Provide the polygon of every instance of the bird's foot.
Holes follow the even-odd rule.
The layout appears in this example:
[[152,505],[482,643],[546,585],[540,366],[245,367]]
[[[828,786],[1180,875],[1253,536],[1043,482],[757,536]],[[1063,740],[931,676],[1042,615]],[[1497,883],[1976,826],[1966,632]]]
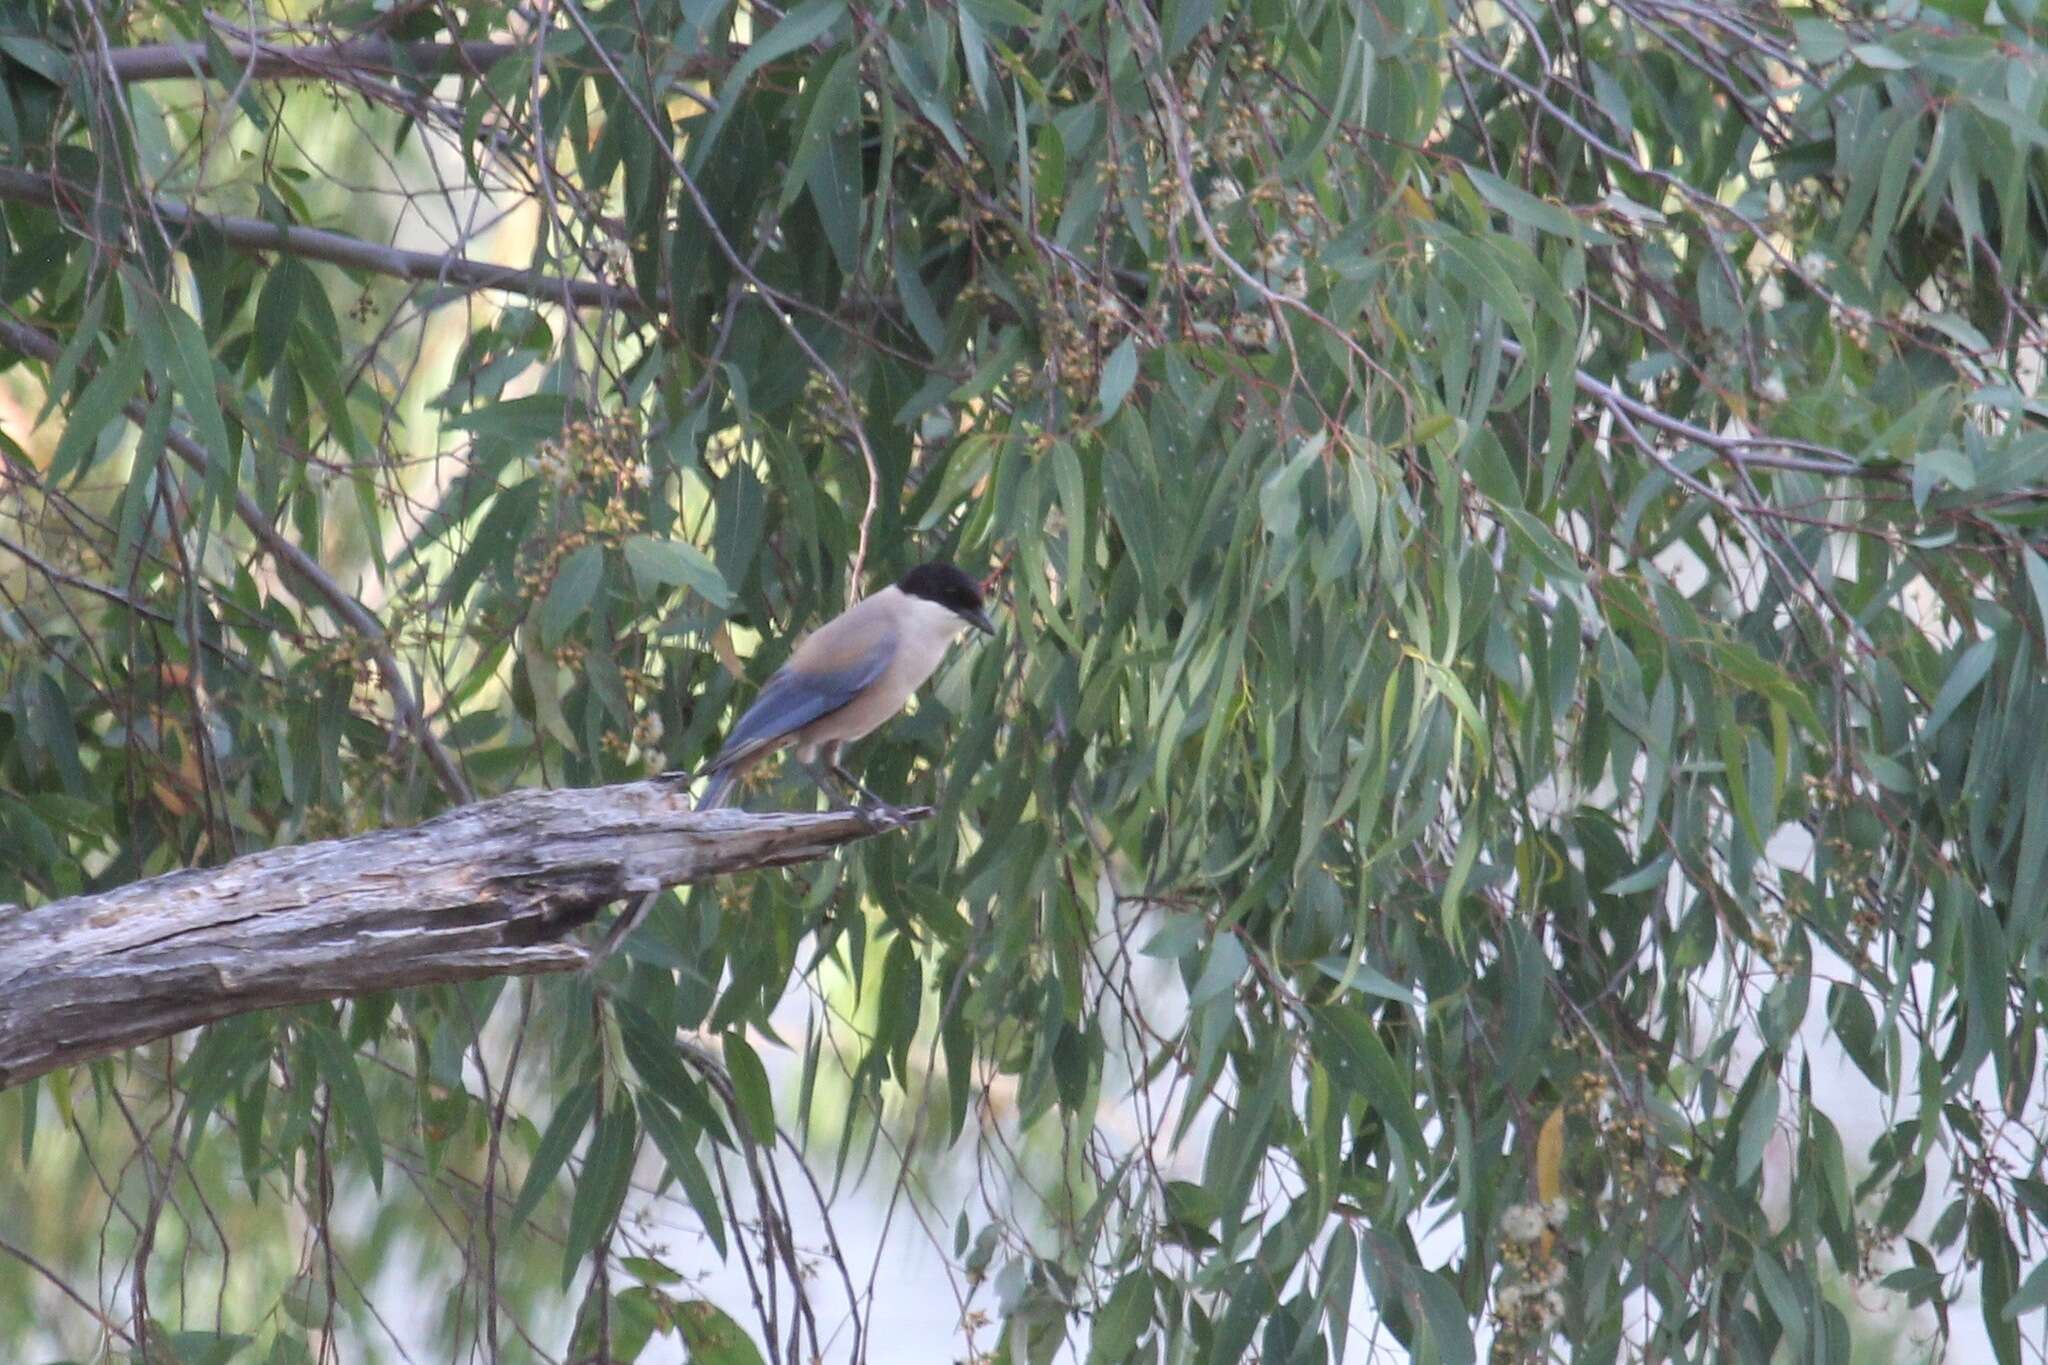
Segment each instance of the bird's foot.
[[899,827],[908,822],[904,810],[866,794],[871,798],[866,801],[856,801],[849,809],[869,833],[876,833]]
[[903,812],[881,798],[857,780],[840,764],[833,762],[828,765],[828,771],[852,797],[851,809],[873,830],[898,827],[905,822]]

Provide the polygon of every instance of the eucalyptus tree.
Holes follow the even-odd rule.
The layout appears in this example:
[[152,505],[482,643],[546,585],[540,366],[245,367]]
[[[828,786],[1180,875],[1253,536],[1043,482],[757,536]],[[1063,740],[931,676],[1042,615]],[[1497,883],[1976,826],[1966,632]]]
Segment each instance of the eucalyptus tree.
[[[1435,0],[956,0],[628,0],[249,9],[14,1],[0,10],[0,358],[7,387],[0,894],[33,903],[256,849],[412,821],[480,794],[697,766],[797,631],[923,558],[990,574],[1003,630],[861,753],[866,785],[939,814],[824,868],[750,876],[663,906],[595,978],[437,987],[230,1020],[0,1096],[11,1151],[0,1332],[27,1349],[185,1360],[653,1358],[683,1339],[696,1358],[1355,1359],[1844,1359],[1862,1349],[2041,1353],[2043,921],[2048,914],[2048,410],[2042,400],[2048,20],[2032,0],[1776,6]],[[934,1291],[882,1272],[918,1245],[946,1266],[951,1344],[899,1333]],[[769,784],[752,803],[809,803],[808,788]]]

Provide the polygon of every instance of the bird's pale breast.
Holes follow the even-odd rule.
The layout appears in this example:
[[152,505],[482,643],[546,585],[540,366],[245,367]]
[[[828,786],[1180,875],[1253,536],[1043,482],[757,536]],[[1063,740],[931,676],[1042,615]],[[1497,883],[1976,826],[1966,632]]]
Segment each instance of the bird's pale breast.
[[[829,631],[835,635],[859,612],[873,604],[872,615],[848,632],[849,639],[885,621],[895,636],[895,656],[879,678],[844,706],[800,729],[796,736],[800,756],[807,758],[821,744],[850,742],[859,739],[898,713],[912,694],[936,670],[950,644],[965,624],[956,614],[923,599],[904,596],[892,588],[861,603],[805,644],[803,654],[816,650],[820,658],[839,651],[840,641],[824,638]],[[895,601],[882,600],[893,593]]]

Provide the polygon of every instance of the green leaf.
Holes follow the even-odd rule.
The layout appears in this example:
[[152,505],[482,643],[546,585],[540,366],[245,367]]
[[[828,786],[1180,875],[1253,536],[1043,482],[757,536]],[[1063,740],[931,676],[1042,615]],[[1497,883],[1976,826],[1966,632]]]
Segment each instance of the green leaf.
[[1961,491],[1968,491],[1976,487],[1976,468],[1960,451],[1946,448],[1933,448],[1918,452],[1914,457],[1911,487],[1916,511],[1923,511],[1930,495],[1937,486],[1944,483]]
[[1412,1009],[1420,1008],[1416,992],[1395,982],[1366,960],[1332,956],[1321,959],[1316,964],[1322,974],[1337,982],[1344,988],[1404,1005]]
[[1319,438],[1308,441],[1292,458],[1275,466],[1259,488],[1259,504],[1261,519],[1269,533],[1281,547],[1291,546],[1296,538],[1301,516],[1301,489],[1308,471],[1321,456],[1325,443]]
[[1809,60],[1817,64],[1832,63],[1847,50],[1848,43],[1842,26],[1834,21],[1818,18],[1798,18],[1793,21],[1793,27],[1798,39],[1800,51]]
[[1754,1090],[1740,1116],[1738,1132],[1736,1175],[1737,1183],[1747,1183],[1760,1168],[1766,1147],[1774,1130],[1780,1107],[1780,1085],[1774,1077],[1765,1074]]
[[862,258],[861,241],[866,189],[858,124],[832,136],[810,172],[806,185],[841,273],[850,276],[858,274]]
[[1751,1260],[1751,1268],[1763,1299],[1784,1329],[1796,1355],[1802,1355],[1811,1334],[1807,1298],[1798,1292],[1798,1287],[1775,1253],[1766,1246]]
[[281,1334],[274,1338],[272,1347],[266,1357],[266,1365],[315,1365],[314,1357],[305,1343],[300,1339]]
[[1940,1270],[1930,1267],[1920,1267],[1911,1266],[1889,1273],[1879,1282],[1881,1288],[1898,1293],[1902,1293],[1917,1297],[1934,1293],[1940,1289],[1945,1279]]
[[1120,1279],[1101,1310],[1091,1321],[1089,1365],[1117,1365],[1130,1359],[1141,1336],[1152,1324],[1156,1310],[1150,1270],[1134,1268]]
[[756,1141],[760,1143],[772,1143],[775,1131],[775,1116],[771,1090],[766,1072],[758,1056],[740,1035],[728,1031],[723,1040],[724,1059],[733,1084],[740,1111]]
[[722,610],[731,604],[731,591],[713,562],[694,546],[687,543],[645,535],[636,535],[627,540],[624,547],[626,560],[643,592],[654,586],[687,587]]
[[1970,1249],[1980,1262],[1981,1318],[1999,1365],[2018,1365],[2022,1357],[2020,1336],[2015,1320],[2005,1309],[2017,1297],[2019,1253],[1998,1209],[1987,1198],[1972,1199]]
[[2048,656],[2048,561],[2030,547],[2023,544],[2020,549],[2026,577],[2035,602],[2044,656]]
[[51,486],[63,485],[74,474],[87,469],[107,427],[125,423],[123,405],[139,391],[143,375],[143,349],[140,341],[132,337],[124,341],[98,371],[66,414],[64,429],[45,476]]
[[1964,891],[1959,896],[1963,921],[1963,959],[1961,964],[1965,999],[1969,1010],[1965,1049],[1951,1074],[1951,1085],[1962,1084],[1975,1074],[1980,1063],[2006,1035],[2006,1006],[2011,968],[2005,948],[2005,935],[1995,911]]
[[977,105],[986,110],[991,107],[991,87],[987,45],[980,23],[974,16],[970,5],[962,4],[955,11],[961,49],[967,69],[970,89]]
[[1098,400],[1100,422],[1105,422],[1117,412],[1131,391],[1138,373],[1138,363],[1134,336],[1126,336],[1104,363],[1100,374]]
[[534,717],[539,729],[572,753],[577,751],[577,742],[563,709],[560,668],[553,654],[544,648],[537,630],[521,629],[518,640],[527,680],[531,691]]
[[1413,1156],[1427,1149],[1414,1111],[1413,1087],[1397,1065],[1371,1022],[1361,1012],[1344,1005],[1312,1006],[1313,1017],[1336,1046],[1328,1061],[1349,1070],[1350,1076],[1372,1109],[1397,1131]]
[[671,1286],[684,1282],[685,1277],[681,1272],[657,1260],[643,1256],[625,1256],[620,1258],[620,1266],[643,1284],[656,1287]]
[[1963,652],[1941,687],[1921,729],[1920,740],[1923,745],[1930,743],[1946,722],[1982,681],[1990,669],[1997,655],[1997,642],[1994,638],[1977,641]]
[[1526,286],[1518,286],[1502,257],[1489,243],[1503,243],[1505,239],[1495,237],[1484,243],[1439,223],[1430,225],[1430,232],[1443,246],[1442,268],[1448,277],[1458,281],[1491,307],[1517,336],[1529,337],[1534,328]]
[[1998,1312],[2007,1321],[2017,1320],[2020,1316],[2048,1306],[2048,1260],[2036,1265],[2013,1295]]
[[297,321],[303,298],[322,287],[318,278],[307,266],[286,257],[270,272],[259,295],[254,325],[254,353],[262,370],[269,370],[287,363],[294,325]]
[[721,1145],[733,1145],[718,1114],[706,1099],[702,1085],[692,1076],[677,1055],[675,1040],[644,1010],[623,999],[613,1001],[626,1057],[648,1088]]
[[643,1091],[637,1099],[644,1128],[655,1143],[670,1171],[683,1186],[685,1194],[723,1260],[729,1253],[721,1208],[707,1171],[696,1154],[699,1132],[688,1126],[651,1092]]
[[572,553],[558,570],[540,610],[540,636],[544,646],[551,647],[559,643],[568,630],[589,608],[603,582],[604,570],[604,551],[596,545],[585,545]]
[[1213,941],[1196,981],[1189,991],[1189,1008],[1194,1009],[1233,990],[1243,978],[1249,966],[1249,957],[1242,943],[1235,933],[1224,932]]
[[204,1331],[182,1331],[167,1334],[172,1351],[180,1365],[225,1365],[255,1340],[252,1336]]
[[691,1300],[678,1303],[673,1310],[675,1323],[688,1350],[692,1365],[764,1365],[763,1357],[742,1328],[722,1310],[705,1300]]
[[1450,1280],[1440,1272],[1422,1272],[1416,1275],[1415,1280],[1431,1335],[1436,1345],[1438,1358],[1446,1365],[1476,1365],[1476,1348],[1471,1327],[1471,1319]]
[[445,425],[450,429],[472,433],[481,445],[498,447],[509,453],[527,454],[545,441],[561,433],[568,414],[567,402],[560,393],[540,393],[494,403],[446,419]]
[[930,124],[936,128],[957,156],[968,156],[966,140],[953,116],[951,91],[941,88],[938,78],[917,49],[907,47],[891,33],[883,38],[891,67],[901,85]]
[[739,93],[758,71],[768,64],[793,53],[822,37],[841,18],[846,8],[846,0],[807,0],[787,11],[779,22],[748,45],[721,85],[711,117],[691,141],[690,170],[693,175],[700,174],[728,119],[740,104]]
[[657,1332],[667,1332],[668,1298],[649,1285],[630,1286],[615,1294],[611,1302],[612,1341],[610,1358],[622,1365],[628,1365],[637,1360]]
[[638,1131],[632,1107],[617,1103],[606,1110],[586,1151],[575,1189],[564,1246],[564,1258],[561,1282],[566,1288],[583,1258],[593,1250],[617,1217],[629,1187],[637,1146]]
[[898,294],[904,305],[905,314],[927,348],[936,355],[944,352],[947,332],[936,305],[925,285],[916,261],[899,241],[894,257],[895,277]]
[[178,1071],[178,1084],[185,1090],[188,1131],[202,1126],[217,1104],[257,1067],[270,1059],[277,1043],[269,1017],[258,1015],[242,1015],[208,1025]]
[[832,142],[854,129],[859,116],[861,99],[860,66],[857,53],[843,48],[824,55],[805,75],[801,127],[778,200],[778,208],[785,211],[803,191],[806,181],[816,174],[821,158],[829,158]]
[[1485,200],[1512,220],[1541,232],[1575,241],[1583,240],[1585,232],[1578,220],[1559,206],[1538,198],[1478,167],[1467,165],[1462,168],[1472,185]]
[[1602,888],[1602,894],[1620,896],[1630,895],[1662,885],[1667,880],[1669,871],[1675,860],[1675,853],[1670,850],[1665,850],[1636,871],[1614,881]]
[[71,73],[71,61],[63,50],[47,42],[18,33],[0,34],[0,51],[56,85],[68,84]]
[[170,383],[182,400],[182,407],[209,459],[209,488],[224,507],[235,485],[235,470],[212,356],[197,322],[180,308],[164,300],[146,286],[136,286],[131,292],[141,300],[137,320],[151,369]]
[[1173,961],[1181,960],[1202,942],[1208,931],[1208,925],[1200,915],[1182,914],[1167,917],[1159,930],[1139,949],[1143,956]]
[[338,1032],[324,1022],[308,1017],[302,1020],[301,1033],[328,1088],[332,1102],[339,1106],[342,1120],[368,1168],[374,1188],[382,1192],[383,1154],[377,1122],[354,1054],[349,1050]]
[[1879,70],[1910,70],[1917,64],[1890,47],[1877,43],[1858,43],[1849,47],[1848,51],[1862,65]]
[[584,1082],[571,1089],[558,1103],[534,1153],[516,1199],[505,1223],[504,1234],[509,1236],[518,1229],[535,1210],[564,1165],[588,1125],[595,1106],[596,1090],[594,1082]]

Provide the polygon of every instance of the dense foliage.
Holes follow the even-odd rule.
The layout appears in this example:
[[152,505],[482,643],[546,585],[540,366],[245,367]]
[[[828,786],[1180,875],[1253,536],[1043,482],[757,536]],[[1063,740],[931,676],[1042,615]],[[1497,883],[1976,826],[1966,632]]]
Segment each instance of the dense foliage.
[[[917,710],[858,750],[867,785],[940,806],[938,819],[827,865],[738,879],[665,906],[597,980],[450,987],[237,1020],[1,1096],[0,1335],[11,1357],[135,1349],[152,1360],[631,1359],[682,1338],[697,1358],[1344,1359],[1847,1360],[1852,1349],[2041,1355],[2048,1288],[2040,1036],[2048,995],[2048,406],[2041,401],[2048,197],[2048,16],[2031,0],[1817,6],[1430,0],[961,0],[272,5],[252,32],[198,4],[0,3],[1,604],[0,895],[35,902],[270,845],[413,820],[471,794],[698,764],[798,631],[924,557],[992,574],[1002,636],[958,653]],[[885,1239],[931,1239],[949,1261],[960,1335],[904,1345],[890,1324],[930,1294],[801,1231],[861,1187],[890,1202]],[[719,1260],[747,1262],[749,1298],[695,1287]],[[770,783],[751,802],[811,802],[807,786]]]

